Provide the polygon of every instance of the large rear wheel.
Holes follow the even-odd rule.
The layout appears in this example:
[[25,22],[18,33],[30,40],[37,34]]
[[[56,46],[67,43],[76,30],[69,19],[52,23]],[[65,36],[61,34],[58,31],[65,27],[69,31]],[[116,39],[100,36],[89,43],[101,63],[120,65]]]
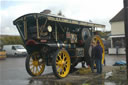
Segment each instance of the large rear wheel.
[[27,55],[26,62],[26,69],[29,74],[29,75],[34,76],[38,76],[42,74],[45,68],[45,63],[41,56],[40,56],[39,52],[33,52],[33,53],[28,56]]
[[71,63],[70,58],[70,57],[67,51],[63,49],[59,50],[58,50],[55,55],[53,59],[53,67],[52,65],[53,71],[54,73],[57,78],[63,78],[67,76],[70,70]]

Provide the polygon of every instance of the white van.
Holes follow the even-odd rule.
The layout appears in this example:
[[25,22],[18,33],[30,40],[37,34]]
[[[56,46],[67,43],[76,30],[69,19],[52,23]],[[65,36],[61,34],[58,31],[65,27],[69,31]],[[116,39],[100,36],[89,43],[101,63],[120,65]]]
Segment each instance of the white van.
[[27,52],[25,48],[21,45],[4,45],[3,48],[3,50],[5,50],[7,55],[16,56],[26,56],[27,54]]

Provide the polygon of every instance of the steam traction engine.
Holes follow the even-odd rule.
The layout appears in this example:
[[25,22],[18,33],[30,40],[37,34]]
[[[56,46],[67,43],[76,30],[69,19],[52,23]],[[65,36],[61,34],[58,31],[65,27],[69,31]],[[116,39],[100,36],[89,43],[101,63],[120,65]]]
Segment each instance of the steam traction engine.
[[96,43],[98,39],[103,49],[103,57],[102,61],[104,61],[104,47],[103,43],[101,39],[98,35],[94,35],[93,32],[94,28],[104,28],[105,26],[103,25],[86,22],[76,20],[68,19],[63,17],[55,16],[47,14],[39,13],[32,13],[20,17],[13,22],[16,26],[20,34],[23,41],[28,52],[29,56],[26,57],[26,69],[28,73],[32,76],[38,76],[42,74],[45,68],[45,65],[52,66],[53,70],[54,73],[57,78],[62,78],[66,77],[69,73],[70,69],[71,69],[76,66],[79,62],[86,62],[89,66],[91,57],[89,55],[89,50],[90,44],[92,41]]

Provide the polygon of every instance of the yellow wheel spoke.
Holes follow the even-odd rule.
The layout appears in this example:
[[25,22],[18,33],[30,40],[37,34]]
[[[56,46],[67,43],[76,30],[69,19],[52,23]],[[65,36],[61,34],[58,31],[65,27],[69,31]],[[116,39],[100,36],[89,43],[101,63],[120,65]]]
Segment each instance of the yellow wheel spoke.
[[61,61],[56,62],[57,65],[60,65],[61,63]]
[[67,68],[67,65],[64,65],[64,68]]
[[62,60],[64,61],[65,57],[64,55]]
[[58,66],[57,71],[58,72],[62,71],[61,70],[61,67]]
[[34,73],[34,68],[36,67],[33,66],[31,71]]
[[64,71],[64,67],[61,72],[62,72],[63,75],[66,71]]
[[31,68],[30,69],[32,72],[34,68],[34,66]]
[[38,73],[38,66],[36,66],[36,73]]
[[59,56],[60,60],[62,60],[61,56]]
[[31,63],[30,66],[33,66],[33,63]]
[[31,60],[30,58],[30,62],[33,62],[32,58]]
[[64,61],[66,57],[64,53],[63,55],[63,59]]
[[44,67],[40,67],[39,65],[39,68],[42,72],[42,68]]
[[41,69],[42,69],[40,65],[39,67]]

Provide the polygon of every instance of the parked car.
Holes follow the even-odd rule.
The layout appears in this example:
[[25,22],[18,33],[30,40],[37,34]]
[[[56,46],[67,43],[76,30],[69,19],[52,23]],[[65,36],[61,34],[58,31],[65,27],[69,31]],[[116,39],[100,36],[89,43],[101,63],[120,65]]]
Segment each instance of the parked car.
[[7,55],[6,57],[6,51],[2,50],[0,46],[0,61],[2,59],[6,59]]
[[27,54],[27,52],[25,48],[21,45],[4,45],[3,48],[3,50],[5,50],[8,56],[26,56]]

